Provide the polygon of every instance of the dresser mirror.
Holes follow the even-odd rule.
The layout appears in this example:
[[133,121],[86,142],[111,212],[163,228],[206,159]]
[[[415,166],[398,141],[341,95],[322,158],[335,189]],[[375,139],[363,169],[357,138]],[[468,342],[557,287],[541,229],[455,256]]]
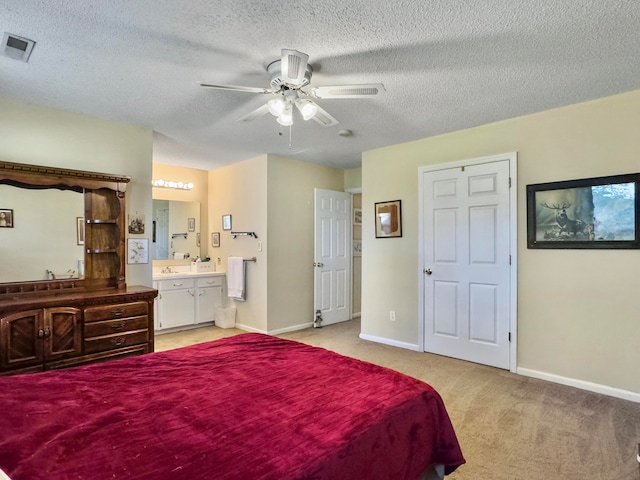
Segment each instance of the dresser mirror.
[[85,289],[90,290],[126,287],[124,242],[125,191],[130,178],[126,176],[0,161],[0,224],[0,294],[45,292],[67,289]]
[[188,259],[192,260],[201,255],[200,214],[200,203],[168,200],[153,199],[152,242],[151,252],[153,260],[179,260]]
[[82,191],[64,190],[56,188],[30,189],[11,185],[0,184],[0,210],[12,210],[11,223],[0,229],[0,256],[2,263],[0,270],[0,283],[51,280],[57,279],[84,278],[84,227],[83,223],[84,211],[84,199]]

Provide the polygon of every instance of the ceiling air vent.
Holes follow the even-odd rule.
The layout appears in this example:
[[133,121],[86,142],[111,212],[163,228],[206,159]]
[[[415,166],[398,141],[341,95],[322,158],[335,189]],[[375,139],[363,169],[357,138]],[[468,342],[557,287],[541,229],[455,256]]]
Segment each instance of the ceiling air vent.
[[5,32],[2,40],[1,51],[4,56],[27,63],[33,49],[35,42],[31,40]]

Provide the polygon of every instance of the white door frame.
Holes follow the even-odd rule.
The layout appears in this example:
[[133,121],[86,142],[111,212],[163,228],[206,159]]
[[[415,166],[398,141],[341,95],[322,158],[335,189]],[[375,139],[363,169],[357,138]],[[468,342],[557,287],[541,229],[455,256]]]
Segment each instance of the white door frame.
[[[354,269],[353,264],[354,263],[353,258],[353,250],[352,248],[351,259],[351,272],[350,285],[351,305],[351,309],[350,318],[352,319],[356,317],[354,317],[353,304],[354,304],[353,299],[354,295],[353,284]],[[351,194],[351,207],[352,213],[354,208],[353,205],[353,198],[354,194],[362,194],[362,187],[355,187],[353,188],[349,188],[345,189],[345,192]],[[361,312],[359,312],[358,316],[361,316]],[[353,224],[352,229],[353,231]],[[353,244],[353,237],[352,242]]]
[[509,160],[509,175],[510,179],[509,200],[509,218],[510,222],[509,245],[509,252],[511,260],[510,293],[510,339],[509,370],[516,374],[517,362],[517,222],[517,152],[511,152],[502,154],[419,167],[418,171],[419,179],[419,266],[418,270],[419,306],[420,319],[419,324],[419,351],[425,352],[425,306],[424,297],[425,279],[422,270],[425,261],[424,242],[424,206],[423,198],[425,188],[423,184],[423,173],[480,164],[504,160]]

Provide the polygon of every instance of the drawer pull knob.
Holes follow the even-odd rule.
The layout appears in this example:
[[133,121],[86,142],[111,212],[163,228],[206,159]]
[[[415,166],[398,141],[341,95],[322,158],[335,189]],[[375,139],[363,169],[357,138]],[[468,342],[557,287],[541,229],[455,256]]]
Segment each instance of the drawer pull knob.
[[44,337],[44,331],[43,329],[39,329],[37,335],[39,339],[43,339]]
[[123,309],[115,309],[111,311],[111,314],[114,316],[122,316],[125,312],[125,310]]
[[125,324],[124,322],[120,321],[121,322],[112,323],[111,326],[113,330],[121,330],[124,328]]
[[44,330],[43,335],[44,333],[44,338],[49,338],[51,333],[50,329],[49,327],[45,327]]
[[123,345],[126,341],[126,337],[122,336],[118,337],[117,337],[110,339],[111,343],[115,346],[119,346]]

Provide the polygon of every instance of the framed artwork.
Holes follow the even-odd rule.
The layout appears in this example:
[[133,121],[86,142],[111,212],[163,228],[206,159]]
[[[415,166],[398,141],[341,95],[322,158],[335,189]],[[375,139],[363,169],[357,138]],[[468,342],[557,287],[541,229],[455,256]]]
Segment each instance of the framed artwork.
[[361,256],[362,252],[362,241],[360,240],[354,240],[353,243],[353,247],[352,252],[353,256]]
[[356,225],[362,225],[362,209],[359,209],[357,208],[353,210],[353,216],[354,214],[353,220],[353,224]]
[[212,235],[212,246],[215,247],[220,247],[220,232],[214,232],[210,235]]
[[188,218],[188,231],[190,232],[194,232],[195,230],[195,218]]
[[13,210],[11,209],[0,209],[0,228],[13,228],[14,224],[14,219]]
[[144,234],[145,230],[145,216],[142,214],[128,214],[128,230],[129,234]]
[[149,260],[148,259],[148,239],[140,239],[129,238],[127,241],[127,264],[147,264]]
[[527,185],[527,248],[568,249],[640,249],[640,173]]
[[375,203],[375,232],[376,238],[387,238],[402,237],[401,200],[396,200],[392,201],[382,202]]
[[229,214],[222,216],[222,229],[225,230],[231,230],[232,226],[232,216]]
[[77,245],[84,245],[85,243],[85,234],[84,217],[78,217],[76,218],[77,228]]

